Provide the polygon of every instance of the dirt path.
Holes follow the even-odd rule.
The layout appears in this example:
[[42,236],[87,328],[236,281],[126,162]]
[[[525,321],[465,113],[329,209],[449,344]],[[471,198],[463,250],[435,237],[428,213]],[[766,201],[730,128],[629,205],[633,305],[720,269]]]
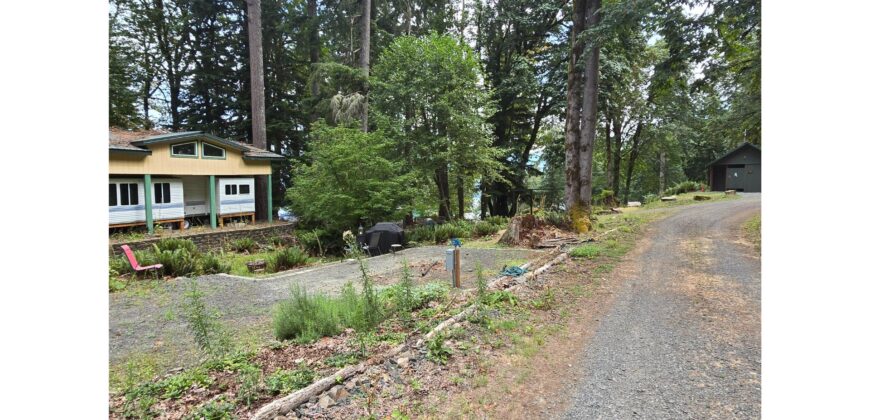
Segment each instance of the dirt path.
[[760,257],[752,246],[741,239],[741,223],[760,211],[760,195],[745,194],[740,200],[704,204],[687,207],[653,225],[638,252],[631,253],[614,273],[621,285],[614,291],[613,302],[574,361],[574,366],[579,366],[578,379],[566,390],[570,395],[565,418],[760,418],[761,347],[760,338]]
[[[299,284],[310,291],[337,294],[343,285],[359,278],[359,268],[356,262],[341,262],[294,270],[259,279],[222,275],[203,276],[198,278],[199,287],[205,292],[205,300],[209,306],[221,312],[221,320],[233,330],[253,334],[252,340],[262,340],[268,336],[271,325],[270,310],[275,303],[288,297],[291,284]],[[171,281],[144,293],[116,293],[110,295],[110,362],[115,363],[135,354],[146,352],[164,359],[164,364],[183,365],[194,355],[189,352],[193,345],[180,319],[180,307],[189,280],[180,279]],[[447,281],[447,274],[443,267],[445,246],[428,246],[403,250],[395,255],[387,255],[366,259],[370,270],[377,284],[390,284],[397,281],[402,260],[407,259],[417,282]],[[538,255],[538,251],[515,249],[483,249],[463,248],[462,255],[463,277],[469,279],[465,285],[471,286],[474,267],[479,262],[489,275],[495,275],[504,265],[521,264]],[[435,262],[439,262],[423,278],[420,273]]]

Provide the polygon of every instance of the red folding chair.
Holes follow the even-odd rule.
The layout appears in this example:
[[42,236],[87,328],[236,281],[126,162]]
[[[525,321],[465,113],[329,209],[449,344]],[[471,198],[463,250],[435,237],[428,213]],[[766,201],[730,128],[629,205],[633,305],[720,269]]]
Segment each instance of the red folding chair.
[[127,244],[121,246],[133,270],[137,273],[146,271],[151,270],[155,270],[155,272],[164,266],[161,264],[156,264],[148,266],[140,266],[133,252]]

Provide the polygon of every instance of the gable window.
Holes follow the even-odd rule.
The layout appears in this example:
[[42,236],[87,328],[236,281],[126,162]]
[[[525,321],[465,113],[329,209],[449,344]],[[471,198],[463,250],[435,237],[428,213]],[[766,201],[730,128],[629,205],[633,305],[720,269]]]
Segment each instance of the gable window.
[[207,143],[202,142],[202,157],[205,158],[223,159],[226,157],[224,149]]
[[178,157],[197,157],[197,142],[190,142],[188,143],[175,144],[171,146],[171,156]]
[[250,185],[244,184],[243,185],[239,185],[239,194],[241,195],[245,195],[250,194]]
[[157,204],[167,203],[171,203],[171,198],[170,183],[154,183],[154,202]]
[[119,183],[121,184],[109,183],[109,206],[126,205],[138,205],[138,184],[134,183]]
[[111,183],[109,185],[109,206],[117,206],[118,202],[117,191],[117,184]]

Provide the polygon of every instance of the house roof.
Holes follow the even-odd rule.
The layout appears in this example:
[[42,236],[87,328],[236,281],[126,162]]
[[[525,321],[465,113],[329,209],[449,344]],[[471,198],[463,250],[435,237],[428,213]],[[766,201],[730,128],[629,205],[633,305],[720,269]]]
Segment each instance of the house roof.
[[132,131],[111,127],[109,131],[109,150],[118,152],[151,154],[147,145],[164,143],[187,139],[203,139],[242,152],[244,159],[259,160],[272,160],[285,159],[281,155],[240,142],[215,136],[201,131],[172,132],[157,130],[144,130]]
[[743,142],[742,144],[713,161],[706,165],[708,167],[715,165],[720,162],[735,154],[746,147],[751,147],[761,153],[761,149],[757,146],[748,142]]

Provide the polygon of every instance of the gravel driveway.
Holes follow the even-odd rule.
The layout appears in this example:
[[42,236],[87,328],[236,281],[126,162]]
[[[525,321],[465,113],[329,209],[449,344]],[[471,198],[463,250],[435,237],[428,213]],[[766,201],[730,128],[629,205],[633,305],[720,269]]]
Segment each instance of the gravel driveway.
[[624,277],[623,285],[616,294],[612,309],[601,319],[596,331],[577,360],[583,374],[572,391],[572,405],[563,418],[645,418],[649,419],[678,418],[760,418],[761,384],[760,302],[761,290],[759,254],[740,238],[742,222],[760,210],[760,194],[743,194],[742,199],[690,206],[655,224],[639,251],[617,268],[615,275]]
[[[348,281],[358,282],[360,275],[358,263],[346,261],[289,271],[259,279],[224,275],[201,276],[197,280],[209,307],[220,311],[222,322],[237,332],[247,330],[263,339],[267,338],[271,327],[270,309],[277,302],[288,297],[291,284],[300,284],[309,291],[337,294]],[[132,354],[147,352],[159,355],[176,365],[182,365],[191,360],[193,344],[180,319],[180,308],[189,279],[177,279],[145,293],[114,293],[110,295],[110,362],[114,364],[125,359]],[[447,281],[448,276],[443,267],[446,246],[428,246],[403,250],[394,255],[386,255],[366,259],[370,272],[378,284],[390,284],[397,281],[403,258],[407,260],[418,283],[434,281]],[[494,273],[507,264],[523,264],[541,251],[518,249],[484,249],[462,248],[463,286],[472,286],[473,268],[478,262],[490,273]],[[419,274],[434,262],[439,262],[422,279]]]

